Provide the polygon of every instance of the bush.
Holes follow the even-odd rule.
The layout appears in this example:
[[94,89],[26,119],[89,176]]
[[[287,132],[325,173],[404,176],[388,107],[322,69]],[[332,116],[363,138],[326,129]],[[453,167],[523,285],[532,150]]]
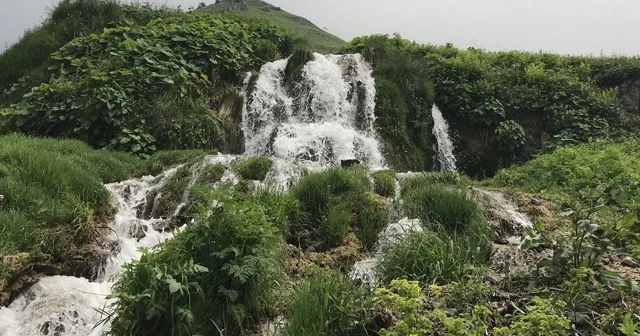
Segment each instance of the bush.
[[319,223],[328,209],[331,197],[357,193],[370,190],[370,186],[365,174],[355,171],[350,171],[339,168],[330,168],[322,172],[313,173],[302,178],[291,188],[291,193],[301,204],[303,210],[309,214],[309,220],[316,223]]
[[351,279],[337,272],[328,270],[318,270],[307,279],[298,284],[290,298],[285,318],[286,322],[283,333],[290,336],[345,335],[368,335],[366,326],[370,319],[368,312],[373,306],[362,290],[355,286]]
[[259,157],[253,157],[246,160],[239,165],[237,169],[239,173],[243,178],[253,180],[257,180],[261,181],[264,180],[267,174],[273,165],[273,161],[267,157],[261,156]]
[[534,297],[531,304],[527,306],[527,310],[526,314],[516,315],[513,322],[507,327],[497,328],[494,330],[495,336],[527,336],[532,335],[539,336],[543,335],[556,336],[565,335],[570,328],[570,320],[560,312],[567,305],[561,301],[554,301],[547,299],[543,299],[539,297]]
[[143,26],[133,25],[106,29],[100,33],[76,38],[54,53],[41,83],[26,83],[16,86],[16,90],[26,89],[30,90],[16,106],[9,120],[9,128],[31,134],[76,138],[87,142],[94,146],[126,151],[142,156],[149,155],[157,149],[210,149],[217,147],[230,146],[227,136],[233,131],[232,115],[213,117],[210,105],[211,97],[222,99],[242,71],[258,67],[264,61],[252,52],[254,46],[265,39],[279,45],[283,39],[281,31],[269,25],[238,17],[222,18],[203,13],[191,13],[152,21]]
[[511,119],[500,123],[496,129],[493,140],[497,147],[501,150],[505,151],[509,153],[513,153],[525,144],[525,133],[523,127]]
[[0,136],[0,193],[6,198],[0,204],[0,220],[3,228],[0,233],[0,255],[4,255],[27,252],[52,254],[57,259],[72,251],[74,245],[86,242],[94,235],[93,223],[107,221],[112,214],[110,195],[103,184],[127,179],[133,172],[139,160],[126,154],[92,150],[86,145],[77,141],[67,140],[38,139],[18,135]]
[[404,196],[406,212],[410,218],[420,218],[425,226],[434,222],[441,225],[449,232],[460,232],[465,230],[474,222],[479,220],[481,216],[477,205],[475,201],[471,199],[466,190],[461,190],[445,185],[433,185],[413,191]]
[[112,310],[115,314],[110,333],[114,335],[190,335],[194,334],[209,335],[218,334],[221,329],[228,335],[240,335],[245,327],[256,324],[259,312],[267,307],[271,289],[276,280],[275,276],[279,271],[281,254],[276,226],[264,207],[255,203],[233,198],[223,190],[210,196],[219,203],[211,207],[203,207],[197,219],[173,239],[161,244],[152,252],[145,252],[140,261],[127,265],[125,271],[114,287]]
[[365,251],[371,251],[377,242],[379,232],[385,228],[389,222],[389,213],[387,207],[386,200],[382,199],[371,193],[362,193],[351,196],[348,201],[352,206],[354,215],[352,219],[351,226],[356,230],[356,234],[362,245]]
[[441,228],[436,228],[437,232],[428,230],[421,232],[415,232],[400,241],[394,242],[385,249],[378,265],[377,271],[383,283],[389,283],[394,279],[404,279],[412,281],[418,281],[424,284],[447,284],[454,281],[459,281],[465,276],[470,274],[487,264],[492,240],[490,229],[486,223],[476,223],[472,228],[468,228],[466,232],[449,235]]
[[207,185],[212,185],[215,183],[220,181],[224,175],[226,168],[223,164],[216,164],[214,165],[208,165],[204,167],[202,172],[196,183],[196,184]]
[[382,196],[391,198],[395,197],[395,172],[391,170],[385,170],[376,172],[371,175],[374,181],[374,191],[378,194]]
[[313,173],[302,178],[291,188],[290,193],[299,203],[302,213],[297,224],[292,228],[293,234],[299,234],[305,230],[317,231],[317,237],[328,247],[333,247],[340,244],[354,222],[354,209],[361,205],[352,203],[351,199],[368,191],[371,187],[365,173],[359,169],[346,170],[339,168],[330,168],[322,172]]
[[491,183],[502,186],[506,186],[529,192],[541,192],[565,195],[573,199],[577,199],[586,197],[592,199],[602,198],[605,204],[631,209],[639,210],[637,206],[640,187],[636,181],[640,181],[640,156],[638,152],[640,145],[638,141],[632,139],[619,143],[597,143],[563,147],[557,149],[554,153],[542,155],[521,166],[517,166],[499,171]]
[[178,150],[169,150],[167,151],[159,151],[152,156],[141,163],[136,170],[136,176],[151,175],[157,175],[170,168],[186,162],[192,162],[203,158],[206,154],[206,152],[197,150],[184,151]]

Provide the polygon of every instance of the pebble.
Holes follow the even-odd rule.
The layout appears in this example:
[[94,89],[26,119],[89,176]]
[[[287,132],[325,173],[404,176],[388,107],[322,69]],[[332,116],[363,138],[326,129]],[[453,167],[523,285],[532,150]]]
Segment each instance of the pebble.
[[541,203],[538,199],[534,198],[532,198],[531,197],[530,202],[535,205],[540,205]]

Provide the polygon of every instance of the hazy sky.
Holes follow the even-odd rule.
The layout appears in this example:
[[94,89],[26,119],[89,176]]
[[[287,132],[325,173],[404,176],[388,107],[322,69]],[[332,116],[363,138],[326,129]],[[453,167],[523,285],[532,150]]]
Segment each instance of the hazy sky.
[[[450,41],[459,47],[476,47],[493,50],[509,50],[514,49],[579,54],[627,54],[640,55],[640,0],[385,0],[272,0],[271,3],[295,14],[305,17],[343,39],[348,40],[356,36],[378,33],[400,33],[403,37],[423,43],[442,44]],[[0,50],[17,40],[24,30],[38,24],[57,0],[0,0]],[[151,0],[150,2],[180,5],[184,8],[196,5],[203,0]],[[204,0],[209,5],[213,0]]]

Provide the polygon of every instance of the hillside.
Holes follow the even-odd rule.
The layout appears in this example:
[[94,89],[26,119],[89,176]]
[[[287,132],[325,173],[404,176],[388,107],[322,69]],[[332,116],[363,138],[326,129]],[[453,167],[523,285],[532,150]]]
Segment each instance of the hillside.
[[266,20],[283,28],[291,32],[304,37],[308,39],[312,50],[322,53],[330,53],[336,51],[347,42],[325,31],[303,17],[296,16],[266,2],[259,0],[222,0],[217,3],[210,5],[201,9],[203,11],[216,14],[227,13],[236,13]]

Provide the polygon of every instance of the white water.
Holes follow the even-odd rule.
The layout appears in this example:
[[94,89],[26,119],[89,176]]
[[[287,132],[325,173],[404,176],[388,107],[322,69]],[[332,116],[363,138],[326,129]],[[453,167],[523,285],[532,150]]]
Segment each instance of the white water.
[[376,281],[376,268],[380,257],[388,246],[406,237],[413,232],[419,232],[423,231],[422,225],[420,219],[410,219],[406,217],[397,222],[389,224],[383,231],[379,233],[375,252],[373,256],[363,260],[357,261],[354,265],[350,274],[352,278],[360,280],[370,285],[375,285]]
[[456,163],[456,159],[453,153],[454,147],[449,135],[449,128],[447,123],[438,107],[434,104],[432,108],[432,116],[434,123],[432,134],[436,137],[437,145],[435,158],[437,162],[438,171],[457,171]]
[[[160,232],[154,229],[163,219],[144,220],[137,218],[138,207],[144,205],[148,194],[161,186],[176,172],[177,167],[166,172],[158,179],[148,176],[143,178],[105,185],[111,194],[114,205],[118,210],[111,227],[110,240],[117,242],[117,253],[108,260],[94,283],[86,279],[66,276],[57,276],[44,278],[26,292],[21,295],[6,308],[0,308],[0,335],[9,336],[64,335],[101,335],[104,326],[96,326],[102,317],[95,309],[105,308],[107,302],[106,297],[111,291],[113,276],[119,272],[125,263],[139,259],[141,255],[139,248],[150,248],[172,236],[172,233]],[[142,232],[144,237],[140,239],[134,238]]]
[[243,114],[243,125],[246,153],[253,155],[267,155],[291,161],[295,160],[324,166],[337,163],[341,160],[356,159],[373,167],[384,167],[384,161],[376,138],[375,125],[375,84],[370,68],[361,55],[328,55],[314,54],[315,60],[307,63],[302,70],[303,80],[295,86],[296,96],[292,97],[284,84],[284,75],[288,60],[281,60],[266,64],[262,68]]
[[[290,98],[283,85],[284,70],[288,60],[280,60],[263,66],[254,91],[248,99],[243,115],[243,130],[245,134],[246,155],[271,155],[274,160],[273,168],[258,186],[285,191],[308,169],[317,170],[345,159],[356,159],[373,167],[384,167],[384,162],[375,133],[375,84],[369,66],[360,55],[325,56],[315,53],[315,60],[305,65],[302,72],[304,80],[295,88],[300,94]],[[96,309],[106,308],[113,283],[124,265],[141,257],[140,248],[150,249],[174,235],[161,229],[169,219],[157,218],[143,219],[144,207],[151,206],[151,218],[155,213],[153,208],[158,203],[146,204],[150,198],[156,201],[162,197],[157,192],[181,167],[176,167],[155,178],[151,176],[106,185],[117,212],[108,238],[117,246],[113,254],[100,269],[98,278],[93,282],[83,278],[57,276],[44,278],[5,308],[0,308],[0,336],[75,335],[100,335],[110,327],[99,323],[103,317]],[[202,163],[194,168],[189,179],[189,186],[194,185],[206,166],[218,163],[228,166],[239,157],[231,155],[206,156]],[[237,183],[238,179],[231,169],[227,169],[221,182]],[[181,203],[174,211],[174,217],[180,214],[189,197],[187,188]]]

